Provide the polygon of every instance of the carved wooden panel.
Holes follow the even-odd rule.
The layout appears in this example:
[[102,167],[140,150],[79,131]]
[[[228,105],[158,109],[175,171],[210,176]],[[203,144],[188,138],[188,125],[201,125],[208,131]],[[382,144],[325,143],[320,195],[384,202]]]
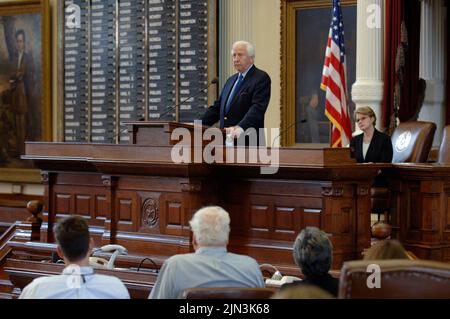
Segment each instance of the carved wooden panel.
[[440,205],[439,201],[440,197],[439,194],[435,195],[434,193],[429,195],[424,195],[422,199],[423,211],[424,214],[422,222],[423,222],[422,227],[423,230],[435,231],[439,229],[440,218],[439,209],[439,205]]
[[419,188],[415,186],[414,187],[410,187],[408,190],[408,212],[409,210],[408,230],[419,230],[421,227],[421,215],[422,213],[420,207],[421,207],[420,203]]
[[168,202],[166,203],[167,207],[167,228],[177,228],[177,229],[181,228],[182,224],[182,210],[181,203],[177,202]]
[[108,209],[109,211],[107,197],[104,195],[95,195],[94,206],[94,217],[97,219],[104,219],[107,217]]
[[302,226],[304,227],[308,226],[312,226],[320,228],[322,223],[322,218],[323,214],[322,209],[316,208],[303,208],[302,211],[302,220],[303,218]]
[[292,236],[296,235],[296,226],[298,223],[296,220],[296,213],[295,215],[296,209],[293,207],[274,207],[274,224],[273,228],[275,233],[292,235]]
[[132,219],[133,201],[129,198],[118,198],[118,214],[119,220],[118,218],[119,223],[127,223],[125,222],[131,223]]
[[260,231],[267,232],[272,229],[272,223],[273,215],[268,206],[266,205],[252,205],[250,211],[250,230]]
[[71,194],[63,193],[55,193],[55,202],[54,209],[56,214],[68,214],[72,213],[71,208],[71,198],[72,198]]
[[91,195],[83,194],[75,194],[75,208],[74,210],[75,214],[83,216],[88,216],[90,217],[93,213],[91,210],[91,205],[92,199]]

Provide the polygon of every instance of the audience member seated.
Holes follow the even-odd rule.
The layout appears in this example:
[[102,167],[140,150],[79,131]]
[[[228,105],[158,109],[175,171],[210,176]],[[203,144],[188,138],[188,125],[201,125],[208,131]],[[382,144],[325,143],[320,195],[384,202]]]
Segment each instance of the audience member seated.
[[156,283],[148,298],[165,299],[183,298],[183,290],[188,288],[203,287],[264,287],[264,280],[258,264],[253,258],[246,256],[227,252],[227,247],[230,229],[230,216],[222,207],[210,206],[201,209],[195,213],[190,222],[192,233],[192,243],[196,253],[174,255],[165,261],[161,269]]
[[61,221],[55,228],[55,236],[58,244],[57,249],[58,254],[64,261],[67,266],[61,275],[37,278],[24,288],[19,298],[26,299],[128,299],[130,298],[127,288],[117,277],[95,274],[93,268],[89,266],[89,257],[94,246],[93,240],[90,237],[89,228],[86,222],[82,217],[76,216],[71,216]]
[[364,254],[363,260],[375,260],[396,259],[410,259],[406,251],[400,242],[396,240],[392,239],[387,239],[379,241],[370,247]]
[[303,285],[298,285],[285,288],[274,294],[270,299],[335,299],[335,297],[328,292],[318,286],[306,284],[301,284]]
[[337,296],[338,292],[338,286],[339,280],[333,277],[328,273],[332,265],[333,247],[326,233],[315,227],[307,227],[300,232],[295,241],[293,252],[295,261],[301,270],[304,276],[303,281],[296,281],[292,283],[285,284],[281,287],[281,291],[290,287],[307,284],[317,286],[325,290],[333,296]]

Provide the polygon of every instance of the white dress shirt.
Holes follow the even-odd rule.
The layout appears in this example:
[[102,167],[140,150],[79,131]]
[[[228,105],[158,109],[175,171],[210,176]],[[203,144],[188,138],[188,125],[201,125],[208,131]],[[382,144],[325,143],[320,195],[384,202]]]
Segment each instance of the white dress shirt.
[[28,285],[23,290],[18,299],[129,299],[130,297],[126,287],[117,277],[95,274],[92,267],[79,267],[75,265],[69,265],[64,270],[62,274],[53,276],[36,278]]

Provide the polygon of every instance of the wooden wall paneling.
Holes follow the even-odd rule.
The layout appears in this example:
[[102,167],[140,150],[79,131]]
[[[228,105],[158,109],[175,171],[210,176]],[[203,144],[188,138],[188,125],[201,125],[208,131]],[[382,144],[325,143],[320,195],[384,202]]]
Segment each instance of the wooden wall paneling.
[[116,190],[118,177],[109,175],[102,175],[102,183],[106,192],[107,196],[106,202],[110,210],[108,211],[104,225],[104,232],[102,236],[101,241],[102,245],[111,244],[116,243],[117,227],[118,217],[119,219],[117,208]]
[[[356,242],[357,252],[362,252],[367,246],[367,239],[371,237],[371,229],[366,225],[371,225],[371,205],[370,192],[371,184],[367,183],[362,183],[360,182],[355,185],[356,191],[356,195],[355,208],[356,214],[354,214],[356,221],[352,221],[351,223],[356,226],[356,237],[357,243]],[[361,256],[357,255],[356,257],[358,258]]]
[[[324,187],[322,192],[324,204],[322,223],[320,229],[328,233],[333,244],[334,257],[333,266],[341,265],[343,261],[356,258],[360,252],[356,246],[356,238],[357,228],[356,220],[349,215],[355,215],[355,206],[353,196],[355,191],[353,185],[349,184],[335,183],[331,183],[331,185]],[[366,248],[370,246],[370,237],[369,233],[364,243],[360,243]]]
[[[445,182],[443,188],[444,190],[442,195],[443,197],[442,223],[442,241],[446,243],[450,243],[450,184],[449,182]],[[448,251],[449,254],[447,260],[450,260],[450,248]]]

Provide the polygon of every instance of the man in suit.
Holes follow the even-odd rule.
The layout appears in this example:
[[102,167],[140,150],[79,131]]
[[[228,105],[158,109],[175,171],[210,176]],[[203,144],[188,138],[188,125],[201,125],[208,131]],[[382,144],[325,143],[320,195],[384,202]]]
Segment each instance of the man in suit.
[[33,102],[33,92],[35,83],[34,74],[34,64],[31,54],[25,50],[25,44],[26,40],[24,30],[20,29],[15,34],[15,49],[11,57],[11,61],[13,66],[13,72],[10,76],[10,81],[11,99],[12,111],[14,115],[17,139],[16,140],[17,156],[24,154],[24,141],[33,139],[35,137],[35,126],[39,126],[39,122],[35,120],[36,112],[33,112],[31,106]]
[[267,73],[259,69],[254,65],[255,53],[254,47],[251,43],[244,41],[238,41],[233,44],[232,51],[233,65],[238,72],[232,76],[226,81],[219,98],[206,112],[203,116],[202,120],[204,125],[212,125],[220,120],[220,128],[225,128],[227,132],[233,138],[244,138],[248,136],[246,143],[248,145],[264,145],[265,143],[263,131],[259,133],[259,129],[264,129],[264,116],[269,103],[271,90],[271,79]]

